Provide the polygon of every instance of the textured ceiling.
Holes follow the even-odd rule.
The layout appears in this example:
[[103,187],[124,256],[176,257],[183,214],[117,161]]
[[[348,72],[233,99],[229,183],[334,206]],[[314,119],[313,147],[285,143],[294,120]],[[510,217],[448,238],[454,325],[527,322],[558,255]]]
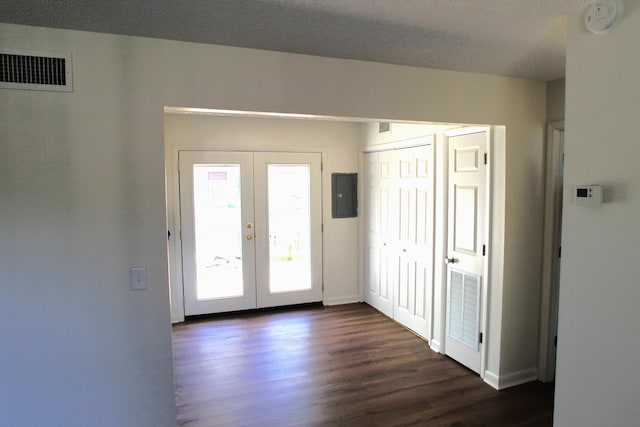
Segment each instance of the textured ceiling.
[[547,81],[564,76],[566,15],[583,10],[592,0],[153,0],[0,0],[0,22],[42,26],[235,46],[406,65],[512,76]]

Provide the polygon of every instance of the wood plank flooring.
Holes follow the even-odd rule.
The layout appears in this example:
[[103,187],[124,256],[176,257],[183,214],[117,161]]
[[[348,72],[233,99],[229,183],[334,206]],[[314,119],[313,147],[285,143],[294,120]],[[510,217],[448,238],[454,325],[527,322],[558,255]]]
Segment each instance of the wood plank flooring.
[[448,358],[431,351],[425,342],[364,303],[330,307],[312,307],[226,316],[176,325],[173,330],[178,426],[238,426],[552,426],[553,385],[532,383],[498,392],[487,385],[475,374]]

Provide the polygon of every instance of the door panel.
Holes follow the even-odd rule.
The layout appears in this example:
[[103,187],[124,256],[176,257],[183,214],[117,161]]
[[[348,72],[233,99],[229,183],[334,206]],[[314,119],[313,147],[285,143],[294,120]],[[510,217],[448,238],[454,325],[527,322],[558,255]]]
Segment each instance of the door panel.
[[430,320],[427,314],[431,305],[432,288],[433,236],[433,146],[427,145],[418,147],[397,150],[396,154],[400,172],[397,182],[400,195],[399,212],[399,222],[400,232],[397,249],[402,271],[396,288],[398,297],[394,305],[394,318],[423,337],[428,337]]
[[255,153],[256,195],[255,201],[256,219],[257,280],[258,308],[322,301],[321,192],[321,155],[317,153]]
[[486,167],[483,160],[487,145],[487,132],[474,133],[449,137],[449,221],[448,256],[447,303],[445,349],[446,354],[457,360],[476,372],[480,372],[481,364],[480,341],[479,335],[481,322],[484,268],[483,247],[485,239],[486,183]]
[[478,187],[466,185],[454,185],[453,192],[453,199],[455,213],[453,226],[454,238],[454,246],[453,250],[457,252],[463,252],[472,255],[477,252],[477,246],[478,212]]
[[367,178],[366,183],[367,187],[366,196],[368,210],[366,214],[366,227],[367,231],[366,242],[369,257],[366,261],[366,274],[365,301],[389,317],[393,317],[393,297],[392,292],[396,271],[389,245],[389,234],[393,232],[390,205],[391,197],[391,157],[384,153],[366,153],[365,158],[365,173]]
[[256,306],[254,261],[255,257],[253,241],[245,239],[245,225],[253,221],[253,200],[252,154],[236,152],[197,152],[181,151],[179,155],[180,171],[180,192],[183,250],[183,271],[185,314],[191,315],[248,309]]

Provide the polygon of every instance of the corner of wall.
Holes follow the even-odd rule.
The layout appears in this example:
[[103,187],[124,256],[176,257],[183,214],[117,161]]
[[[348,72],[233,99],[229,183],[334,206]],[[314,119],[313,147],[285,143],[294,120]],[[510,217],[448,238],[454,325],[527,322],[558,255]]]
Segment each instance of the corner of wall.
[[500,375],[490,371],[486,370],[484,374],[484,381],[495,389],[497,390],[501,390],[537,380],[538,372],[536,368],[532,368]]

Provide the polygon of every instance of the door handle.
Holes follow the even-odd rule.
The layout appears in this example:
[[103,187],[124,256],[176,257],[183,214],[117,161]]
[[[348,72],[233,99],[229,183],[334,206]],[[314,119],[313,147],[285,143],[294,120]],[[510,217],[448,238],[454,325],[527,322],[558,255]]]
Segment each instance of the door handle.
[[458,260],[452,257],[451,258],[445,257],[444,262],[446,264],[452,264],[458,262]]
[[247,234],[246,238],[248,239],[246,240],[251,240],[255,237],[254,236],[252,233],[248,233],[250,234]]
[[253,228],[253,224],[250,222],[248,223],[247,224],[247,228],[249,229]]

